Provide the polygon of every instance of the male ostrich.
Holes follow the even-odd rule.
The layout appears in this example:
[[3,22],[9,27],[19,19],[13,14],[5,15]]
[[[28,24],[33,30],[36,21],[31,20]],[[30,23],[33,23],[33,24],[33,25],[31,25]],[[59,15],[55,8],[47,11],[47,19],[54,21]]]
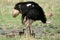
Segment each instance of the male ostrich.
[[46,17],[43,10],[37,3],[31,1],[29,2],[20,2],[15,5],[14,9],[12,14],[14,18],[15,17],[19,15],[20,12],[22,15],[22,22],[26,27],[25,32],[26,36],[27,34],[31,34],[31,31],[30,26],[34,21],[41,20],[42,23],[46,23]]

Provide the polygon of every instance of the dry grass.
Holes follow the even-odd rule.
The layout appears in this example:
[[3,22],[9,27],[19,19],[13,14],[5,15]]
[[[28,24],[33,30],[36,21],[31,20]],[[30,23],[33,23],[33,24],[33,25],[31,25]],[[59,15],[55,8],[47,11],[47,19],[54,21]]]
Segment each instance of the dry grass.
[[[51,25],[47,24],[46,27],[46,28],[47,32],[46,30],[47,34],[46,35],[42,34],[41,34],[40,38],[37,38],[29,37],[29,40],[60,40],[59,36],[60,38],[60,30],[59,31],[60,28],[60,0],[32,0],[38,3],[44,10],[47,17],[49,20],[48,14],[49,16],[50,11],[51,12],[54,14],[53,17],[53,21],[52,19],[53,23]],[[24,1],[22,0],[0,0],[0,28],[7,29],[19,29],[24,27],[21,23],[21,15],[17,16],[19,17],[13,18],[12,15],[12,11],[14,6],[17,2]],[[23,35],[20,39],[20,36],[16,35],[18,36],[12,38],[8,38],[5,36],[0,35],[0,40],[25,40],[25,37]],[[41,22],[37,21],[38,22],[34,22],[32,26],[34,27],[39,26],[40,26]],[[49,35],[53,33],[50,32],[53,31],[48,29],[52,28],[56,30],[55,31],[54,35]],[[58,27],[59,29],[55,28]],[[51,10],[52,10],[53,11],[51,11]],[[47,25],[48,25],[48,26],[47,27]]]

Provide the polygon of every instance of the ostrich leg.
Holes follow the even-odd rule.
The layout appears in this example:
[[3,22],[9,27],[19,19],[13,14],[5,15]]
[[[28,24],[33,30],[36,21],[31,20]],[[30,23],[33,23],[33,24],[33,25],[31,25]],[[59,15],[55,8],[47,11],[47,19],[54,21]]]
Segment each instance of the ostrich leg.
[[27,20],[25,23],[26,27],[25,32],[25,36],[28,37],[30,36],[31,32],[31,26],[30,26],[33,22],[33,20]]

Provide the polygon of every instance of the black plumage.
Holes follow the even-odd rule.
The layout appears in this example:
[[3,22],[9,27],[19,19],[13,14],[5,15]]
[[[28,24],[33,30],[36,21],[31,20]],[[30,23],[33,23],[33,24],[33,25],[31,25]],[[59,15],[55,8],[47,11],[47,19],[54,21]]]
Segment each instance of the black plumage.
[[[40,20],[44,23],[46,23],[46,17],[42,8],[43,7],[40,7],[37,3],[33,2],[19,2],[21,3],[17,3],[14,8],[15,9],[21,12],[22,16],[22,21],[26,15],[26,19],[30,19],[36,21],[36,20]],[[29,6],[29,4],[30,4],[30,5]]]

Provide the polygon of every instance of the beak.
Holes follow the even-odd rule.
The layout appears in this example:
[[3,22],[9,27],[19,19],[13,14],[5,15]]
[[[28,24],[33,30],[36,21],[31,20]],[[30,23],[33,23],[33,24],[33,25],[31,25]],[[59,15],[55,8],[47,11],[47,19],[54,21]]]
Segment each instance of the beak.
[[19,15],[19,11],[15,9],[12,11],[13,18],[14,17],[15,17]]

